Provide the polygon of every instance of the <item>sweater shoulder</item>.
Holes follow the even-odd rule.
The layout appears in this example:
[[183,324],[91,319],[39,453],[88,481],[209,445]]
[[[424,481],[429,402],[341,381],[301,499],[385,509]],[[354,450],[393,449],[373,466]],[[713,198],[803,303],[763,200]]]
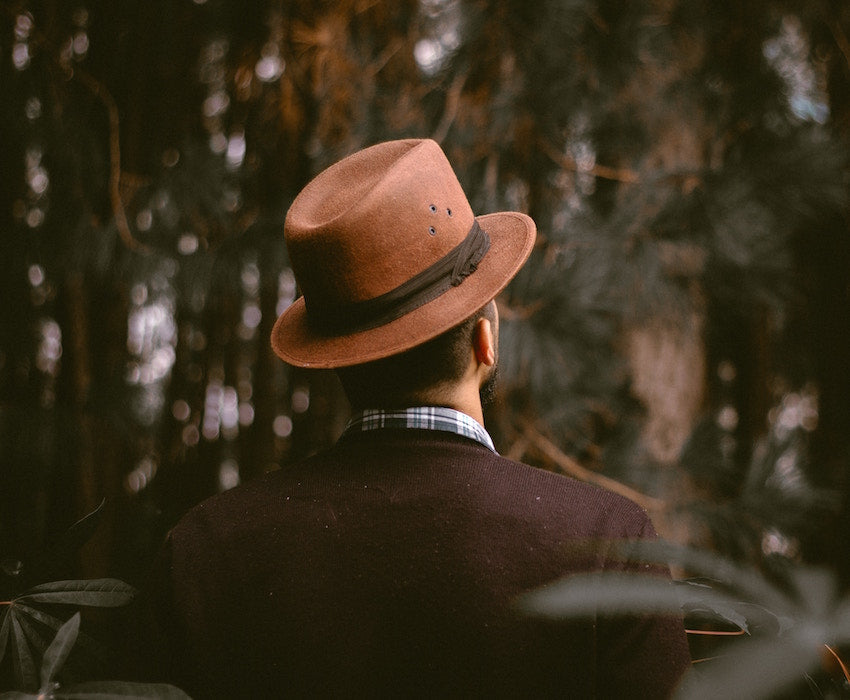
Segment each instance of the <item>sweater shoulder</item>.
[[281,517],[281,509],[298,502],[355,498],[355,503],[372,488],[393,494],[396,500],[403,496],[427,498],[451,508],[461,499],[475,499],[481,509],[530,522],[564,523],[576,533],[600,533],[623,538],[655,536],[651,522],[644,509],[629,499],[598,486],[501,456],[469,440],[452,435],[441,439],[426,434],[377,449],[377,445],[340,444],[279,470],[263,474],[235,488],[204,500],[185,514],[172,531],[172,538],[199,536],[228,538],[239,532],[255,530]]
[[576,526],[584,526],[588,531],[603,532],[624,538],[643,537],[652,537],[656,534],[649,516],[643,507],[624,496],[597,485],[582,481],[570,476],[550,471],[496,455],[495,460],[510,485],[508,490],[518,497],[531,498],[528,504],[530,506],[545,499],[569,521]]

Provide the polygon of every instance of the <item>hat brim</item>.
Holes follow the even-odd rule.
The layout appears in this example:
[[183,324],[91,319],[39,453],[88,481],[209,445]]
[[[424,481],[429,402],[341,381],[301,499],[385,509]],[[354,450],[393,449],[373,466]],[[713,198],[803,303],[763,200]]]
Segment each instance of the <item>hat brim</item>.
[[435,299],[385,325],[348,335],[330,336],[315,332],[308,323],[305,303],[303,297],[297,299],[281,314],[274,325],[271,337],[272,348],[281,359],[292,365],[308,368],[335,368],[361,364],[404,352],[437,336],[460,323],[491,300],[508,285],[529,256],[535,242],[536,228],[530,216],[517,212],[501,212],[476,217],[481,227],[490,237],[490,248],[476,270],[459,285],[450,289]]

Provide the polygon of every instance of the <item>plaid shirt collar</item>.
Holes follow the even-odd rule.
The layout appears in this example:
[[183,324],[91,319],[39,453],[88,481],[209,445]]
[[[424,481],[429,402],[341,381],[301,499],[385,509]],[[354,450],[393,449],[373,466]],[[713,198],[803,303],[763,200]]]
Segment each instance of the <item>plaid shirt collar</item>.
[[435,406],[420,406],[397,410],[367,409],[354,415],[348,423],[343,434],[386,428],[398,428],[436,430],[458,434],[479,442],[494,452],[496,451],[491,437],[484,427],[474,419],[466,414],[451,408]]

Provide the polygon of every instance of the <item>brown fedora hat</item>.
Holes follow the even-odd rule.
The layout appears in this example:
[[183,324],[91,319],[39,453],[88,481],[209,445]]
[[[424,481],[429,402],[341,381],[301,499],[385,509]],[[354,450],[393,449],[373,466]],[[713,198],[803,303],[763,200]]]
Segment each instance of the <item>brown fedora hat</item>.
[[502,212],[475,217],[449,162],[436,141],[410,139],[377,144],[341,160],[316,176],[296,197],[286,216],[284,231],[291,264],[302,294],[276,321],[271,338],[274,351],[282,360],[300,367],[333,368],[369,362],[408,350],[452,328],[494,298],[509,282],[529,256],[537,231],[531,218],[519,212]]

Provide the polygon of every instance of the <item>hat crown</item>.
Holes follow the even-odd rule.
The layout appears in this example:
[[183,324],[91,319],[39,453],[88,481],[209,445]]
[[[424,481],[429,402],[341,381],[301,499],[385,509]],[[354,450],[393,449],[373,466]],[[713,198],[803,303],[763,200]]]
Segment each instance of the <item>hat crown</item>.
[[285,236],[291,263],[309,313],[313,314],[378,297],[398,287],[446,255],[463,241],[474,223],[474,215],[454,171],[437,143],[428,139],[385,142],[365,149],[334,164],[314,178],[295,199],[286,217]]

